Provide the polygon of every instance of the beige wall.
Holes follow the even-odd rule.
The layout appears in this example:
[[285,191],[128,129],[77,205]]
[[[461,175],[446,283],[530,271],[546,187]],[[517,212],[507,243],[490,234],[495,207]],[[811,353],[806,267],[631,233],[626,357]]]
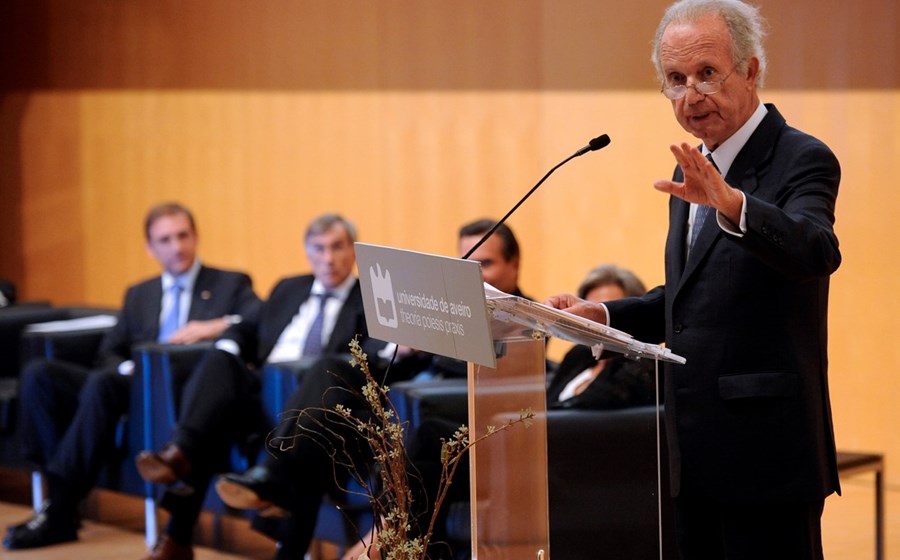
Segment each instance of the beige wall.
[[[562,167],[509,221],[524,245],[524,289],[538,298],[574,288],[587,268],[608,260],[633,268],[651,285],[661,282],[667,201],[650,187],[653,179],[669,175],[674,164],[666,146],[688,137],[674,123],[668,103],[658,94],[646,54],[663,1],[648,1],[636,6],[604,1],[412,2],[249,1],[9,2],[0,7],[0,125],[1,275],[17,280],[24,298],[117,306],[126,285],[157,271],[144,250],[140,222],[146,207],[163,199],[179,199],[196,210],[206,263],[249,270],[263,296],[280,276],[306,270],[299,241],[304,223],[322,211],[340,211],[357,222],[365,241],[453,255],[455,228],[471,218],[502,215],[552,166],[599,133],[609,133],[613,144]],[[900,442],[891,430],[899,424],[900,353],[892,338],[900,330],[899,265],[892,233],[900,196],[890,180],[900,174],[900,47],[893,27],[899,16],[892,1],[835,2],[762,2],[772,26],[770,80],[763,100],[776,103],[790,123],[821,138],[836,152],[844,172],[836,219],[845,263],[833,277],[831,305],[831,386],[839,448],[887,451],[889,481],[897,485]]]

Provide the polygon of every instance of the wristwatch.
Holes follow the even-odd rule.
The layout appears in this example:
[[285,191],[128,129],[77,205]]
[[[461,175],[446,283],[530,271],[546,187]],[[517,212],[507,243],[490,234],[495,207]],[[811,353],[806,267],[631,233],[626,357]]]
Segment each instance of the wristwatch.
[[231,314],[223,316],[223,320],[229,325],[236,325],[242,323],[242,316],[237,314]]

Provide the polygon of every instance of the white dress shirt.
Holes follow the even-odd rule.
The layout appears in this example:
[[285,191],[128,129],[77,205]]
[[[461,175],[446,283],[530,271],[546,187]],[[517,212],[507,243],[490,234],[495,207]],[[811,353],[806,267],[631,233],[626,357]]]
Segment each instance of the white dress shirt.
[[[301,304],[296,315],[282,333],[269,355],[266,361],[270,363],[274,363],[297,360],[302,357],[307,335],[319,311],[320,298],[315,296],[326,293],[326,288],[316,279],[311,289],[310,297]],[[322,329],[323,346],[329,340],[343,305],[356,282],[356,278],[351,274],[343,283],[332,290],[328,290],[331,295],[325,302],[325,314]]]

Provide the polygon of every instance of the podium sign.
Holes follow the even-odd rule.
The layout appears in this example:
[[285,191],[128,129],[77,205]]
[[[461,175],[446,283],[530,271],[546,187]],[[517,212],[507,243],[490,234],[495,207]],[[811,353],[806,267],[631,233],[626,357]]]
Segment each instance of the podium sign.
[[428,352],[494,368],[496,362],[480,264],[476,262],[357,242],[355,247],[365,314],[370,336]]

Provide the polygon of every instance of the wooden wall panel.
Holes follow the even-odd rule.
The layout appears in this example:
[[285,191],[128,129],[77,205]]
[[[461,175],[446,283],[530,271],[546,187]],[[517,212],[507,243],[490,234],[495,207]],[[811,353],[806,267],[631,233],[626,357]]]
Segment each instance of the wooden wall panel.
[[[234,89],[307,90],[361,89],[474,90],[554,89],[558,90],[635,89],[655,79],[648,61],[652,36],[668,0],[646,0],[625,4],[603,0],[509,0],[441,2],[394,0],[379,2],[335,2],[331,0],[196,0],[131,0],[123,3],[100,0],[8,0],[0,4],[0,88]],[[900,9],[894,0],[795,0],[758,0],[770,25],[769,44],[773,55],[769,85],[780,88],[888,88],[900,85],[900,35],[894,32]]]
[[18,174],[21,188],[21,226],[22,278],[19,296],[23,298],[74,301],[82,300],[87,279],[94,271],[84,268],[85,231],[90,225],[84,223],[81,213],[85,195],[80,175],[81,140],[78,119],[78,98],[69,94],[55,93],[38,99],[31,96],[23,108],[19,130],[20,143],[16,147],[19,158],[8,171]]
[[[677,141],[684,136],[670,118],[667,104],[655,94],[635,93],[536,95],[532,93],[382,93],[303,94],[171,92],[165,94],[128,92],[78,94],[78,170],[69,181],[77,181],[85,237],[83,258],[74,253],[56,267],[95,270],[106,268],[109,255],[117,255],[114,270],[90,276],[83,299],[116,303],[120,286],[155,271],[155,265],[142,249],[141,217],[150,204],[178,198],[196,210],[206,260],[224,265],[251,269],[266,289],[280,276],[305,266],[299,244],[304,224],[318,212],[341,211],[359,223],[363,239],[452,255],[455,251],[455,232],[462,223],[481,216],[502,216],[553,166],[600,133],[608,131],[614,140],[607,149],[578,158],[556,172],[509,222],[522,238],[526,263],[523,284],[539,298],[561,288],[572,289],[586,270],[601,260],[639,254],[641,245],[661,250],[665,229],[665,200],[650,187],[652,180],[672,170],[667,144],[643,132],[661,121]],[[30,170],[59,170],[40,135],[21,145]],[[661,266],[653,249],[639,267],[648,281],[661,282]],[[31,115],[36,122],[56,119],[56,110]],[[31,222],[55,219],[36,210],[27,217]],[[43,191],[27,189],[37,206],[46,198]],[[28,260],[34,268],[44,255],[34,254]],[[633,114],[643,114],[645,120],[635,122]],[[585,235],[572,235],[581,226]]]

